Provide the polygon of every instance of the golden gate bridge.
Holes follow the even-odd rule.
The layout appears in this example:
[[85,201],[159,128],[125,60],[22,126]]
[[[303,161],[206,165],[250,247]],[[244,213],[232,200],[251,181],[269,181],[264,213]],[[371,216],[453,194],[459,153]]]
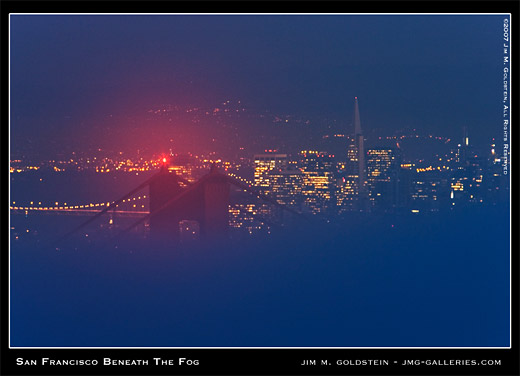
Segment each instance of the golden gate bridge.
[[[126,232],[145,222],[149,225],[151,234],[179,238],[179,223],[186,221],[195,221],[200,228],[201,237],[210,238],[221,237],[227,233],[229,225],[230,188],[233,186],[285,211],[301,216],[299,212],[278,202],[274,199],[265,195],[251,187],[251,183],[244,179],[233,174],[228,174],[218,171],[216,165],[212,164],[209,172],[198,180],[193,182],[189,181],[168,168],[167,160],[163,160],[160,171],[120,198],[113,201],[71,205],[64,203],[60,206],[58,202],[54,206],[48,206],[34,205],[34,201],[28,206],[18,206],[15,201],[10,207],[12,214],[31,214],[35,213],[86,216],[91,216],[88,220],[66,234],[65,238],[79,231],[105,214],[109,216],[111,225],[115,216],[139,219],[122,232]],[[259,215],[259,221],[270,222]],[[138,193],[148,188],[149,194]]]

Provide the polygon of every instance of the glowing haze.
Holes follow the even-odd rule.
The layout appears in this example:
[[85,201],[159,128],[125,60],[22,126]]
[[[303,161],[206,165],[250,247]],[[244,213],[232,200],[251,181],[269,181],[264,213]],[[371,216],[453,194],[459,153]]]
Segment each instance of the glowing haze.
[[[146,121],[144,114],[154,106],[165,104],[213,109],[226,100],[241,100],[243,105],[259,113],[265,110],[323,119],[312,123],[317,135],[329,124],[327,119],[337,119],[340,126],[348,127],[352,120],[352,97],[359,96],[363,114],[364,130],[381,129],[389,133],[398,128],[409,127],[449,137],[458,137],[462,126],[467,125],[473,142],[485,143],[499,131],[493,126],[500,122],[496,99],[500,92],[496,73],[499,66],[501,16],[150,16],[55,16],[11,16],[11,91],[12,137],[15,142],[32,141],[31,148],[56,150],[56,145],[70,144],[77,148],[107,144],[136,149],[141,142],[161,145],[172,133],[186,138],[181,145],[208,148],[225,142],[223,137],[216,141],[203,138],[214,126],[206,124],[199,130],[183,121],[175,122],[176,132],[171,131],[172,124],[165,120]],[[263,124],[245,120],[238,124],[242,131],[252,135],[268,131]]]

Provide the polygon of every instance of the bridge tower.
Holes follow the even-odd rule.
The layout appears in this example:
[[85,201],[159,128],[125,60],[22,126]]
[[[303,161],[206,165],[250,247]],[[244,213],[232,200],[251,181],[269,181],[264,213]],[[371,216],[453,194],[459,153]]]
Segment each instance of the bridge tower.
[[207,239],[213,239],[225,237],[228,231],[228,213],[230,184],[227,176],[218,172],[215,166],[212,166],[210,172],[191,186],[183,187],[179,184],[180,178],[173,172],[169,172],[165,167],[150,183],[150,228],[152,236],[160,236],[176,240],[180,239],[180,223],[185,220],[198,222],[201,236]]
[[228,225],[230,184],[226,176],[218,172],[215,166],[213,165],[209,174],[203,184],[203,198],[204,206],[203,215],[200,219],[201,225],[201,235],[211,239],[226,236],[228,232]]
[[150,181],[149,188],[149,197],[150,213],[154,214],[150,218],[150,228],[152,235],[162,234],[169,234],[174,237],[178,237],[178,222],[176,223],[171,209],[167,205],[169,200],[176,195],[182,192],[183,188],[180,186],[178,177],[174,171],[170,172],[165,164],[163,165],[159,173]]

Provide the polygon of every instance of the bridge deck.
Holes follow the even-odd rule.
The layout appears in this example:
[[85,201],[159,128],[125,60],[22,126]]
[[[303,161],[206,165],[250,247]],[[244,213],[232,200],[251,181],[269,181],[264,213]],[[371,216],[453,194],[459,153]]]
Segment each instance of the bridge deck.
[[[99,209],[61,209],[43,210],[34,208],[36,209],[11,209],[11,214],[52,214],[67,215],[88,216],[99,213]],[[114,215],[120,217],[141,217],[149,214],[149,211],[126,211],[116,210],[114,211],[109,211],[106,215]]]

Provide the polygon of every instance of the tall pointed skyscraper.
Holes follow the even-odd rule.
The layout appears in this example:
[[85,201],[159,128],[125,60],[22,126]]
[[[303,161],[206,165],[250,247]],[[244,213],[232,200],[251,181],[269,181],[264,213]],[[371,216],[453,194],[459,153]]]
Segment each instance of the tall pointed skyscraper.
[[355,101],[353,121],[354,125],[354,134],[350,136],[347,148],[347,158],[345,166],[345,172],[341,189],[342,197],[338,206],[342,206],[342,210],[355,210],[364,211],[368,209],[368,197],[366,183],[367,178],[365,161],[366,159],[363,133],[361,128],[358,99],[356,96]]
[[366,189],[365,185],[366,179],[365,156],[364,144],[364,140],[361,128],[359,110],[358,98],[355,96],[354,121],[354,126],[355,130],[354,134],[355,144],[357,150],[358,174],[358,200],[360,204],[360,209],[364,208],[365,199],[366,195]]

